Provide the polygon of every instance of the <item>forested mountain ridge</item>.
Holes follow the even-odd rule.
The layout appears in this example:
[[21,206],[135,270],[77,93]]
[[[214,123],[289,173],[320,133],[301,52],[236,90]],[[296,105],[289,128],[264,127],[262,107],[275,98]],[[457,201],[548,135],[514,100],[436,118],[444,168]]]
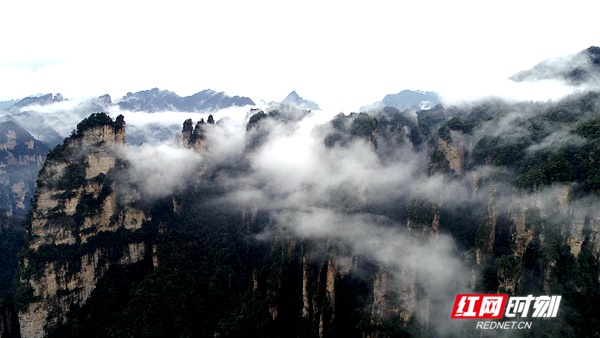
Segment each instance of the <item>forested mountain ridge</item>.
[[117,336],[235,336],[292,337],[480,336],[472,322],[448,319],[457,292],[557,295],[564,297],[557,318],[534,320],[532,329],[518,334],[538,336],[592,336],[597,333],[595,306],[599,300],[600,216],[597,209],[600,184],[598,169],[600,93],[592,91],[573,95],[556,102],[514,104],[491,99],[460,107],[437,107],[414,114],[390,108],[336,116],[324,124],[318,113],[284,107],[250,111],[243,121],[185,121],[180,143],[167,150],[178,158],[168,163],[165,176],[158,156],[149,168],[143,162],[149,148],[124,146],[124,123],[97,113],[84,121],[75,135],[50,153],[38,180],[38,188],[28,223],[27,250],[22,256],[13,301],[22,337]]

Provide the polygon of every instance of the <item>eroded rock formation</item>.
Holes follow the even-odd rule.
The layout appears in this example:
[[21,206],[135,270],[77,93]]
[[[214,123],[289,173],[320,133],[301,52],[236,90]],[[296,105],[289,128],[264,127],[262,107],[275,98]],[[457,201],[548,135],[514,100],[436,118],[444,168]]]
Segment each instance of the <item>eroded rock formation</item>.
[[64,322],[67,312],[74,306],[80,306],[88,299],[97,282],[111,264],[131,264],[144,259],[148,250],[143,240],[136,238],[136,232],[150,217],[140,203],[140,195],[132,185],[128,185],[123,170],[127,163],[120,156],[121,147],[125,147],[125,122],[121,115],[114,122],[106,115],[94,114],[82,123],[76,134],[65,140],[64,144],[50,153],[40,173],[36,195],[32,207],[29,228],[28,248],[22,262],[17,308],[22,337],[42,337],[55,325]]

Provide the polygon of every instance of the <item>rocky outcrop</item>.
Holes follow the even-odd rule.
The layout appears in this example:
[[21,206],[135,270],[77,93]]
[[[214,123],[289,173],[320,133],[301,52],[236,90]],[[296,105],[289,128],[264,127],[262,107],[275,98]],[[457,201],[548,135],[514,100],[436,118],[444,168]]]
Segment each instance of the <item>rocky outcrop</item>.
[[589,224],[590,232],[587,238],[590,240],[592,253],[597,260],[600,260],[600,215],[596,215],[590,218]]
[[476,259],[476,264],[480,266],[493,255],[493,251],[495,240],[496,231],[499,215],[499,208],[497,204],[498,194],[497,187],[496,185],[492,185],[489,190],[488,196],[487,215],[487,219],[479,228],[477,236]]
[[[398,322],[405,327],[412,319],[417,309],[417,298],[416,261],[404,263],[402,269],[397,279],[382,268],[375,276],[373,288],[373,302],[371,310],[371,325],[375,328],[370,336],[371,338],[382,337],[386,337],[377,329],[383,326],[389,325],[389,323]],[[424,313],[424,317],[428,317],[428,313]]]
[[309,288],[309,282],[310,274],[306,254],[302,254],[302,304],[303,302],[301,313],[302,318],[309,318],[310,312]]
[[39,167],[43,164],[44,158],[43,154],[23,155],[19,155],[15,156],[13,153],[9,153],[6,158],[6,164],[9,165],[23,166],[32,165]]
[[28,190],[24,181],[18,181],[20,182],[13,183],[11,186],[11,191],[12,195],[17,198],[15,198],[16,206],[19,209],[23,209],[23,211],[26,207],[25,203],[25,199],[27,195]]
[[191,139],[192,141],[193,131],[193,123],[192,119],[186,119],[183,124],[182,134],[181,140],[182,138],[182,144],[185,148],[190,147]]
[[567,239],[567,244],[569,245],[571,253],[575,256],[578,256],[581,251],[585,238],[583,231],[586,223],[586,210],[577,209],[573,211],[570,230]]
[[527,218],[528,211],[534,206],[531,199],[527,196],[518,196],[513,196],[510,208],[509,218],[512,224],[511,229],[511,255],[502,262],[505,264],[499,264],[498,271],[499,291],[504,293],[515,294],[521,284],[522,278],[522,263],[528,246],[535,236],[534,230]]
[[335,319],[335,280],[337,272],[336,266],[334,260],[329,259],[327,263],[327,270],[325,282],[325,292],[327,304],[328,307],[331,311],[331,318],[330,320],[332,323]]
[[[22,261],[18,303],[20,329],[22,337],[41,337],[54,326],[65,321],[67,312],[74,306],[81,306],[90,295],[98,281],[111,264],[130,264],[138,262],[146,257],[147,249],[143,241],[135,239],[137,230],[150,218],[142,207],[140,195],[127,180],[123,170],[127,163],[119,156],[121,148],[125,146],[125,123],[122,115],[114,121],[104,114],[94,114],[81,123],[76,133],[50,153],[40,173],[36,195],[33,203],[29,227],[28,249]],[[115,261],[114,251],[121,253]]]
[[17,139],[16,132],[13,130],[8,130],[8,131],[5,136],[6,136],[6,141],[2,143],[0,143],[0,150],[5,150],[10,149],[10,150],[14,149],[17,144],[16,139]]
[[[383,267],[375,276],[375,280],[373,286],[373,303],[371,309],[371,324],[375,329],[370,337],[381,337],[378,328],[390,322],[398,322],[405,326],[409,323],[416,314],[417,306],[417,279],[416,260],[405,261],[402,265],[400,273],[395,277],[388,272]],[[423,317],[428,317],[428,313],[423,313]]]
[[[420,300],[428,305],[429,299],[419,299],[418,292],[419,285],[417,271],[418,260],[414,257],[406,257],[400,262],[399,270],[392,274],[388,268],[380,265],[373,284],[373,303],[371,309],[371,324],[375,330],[369,336],[373,338],[387,336],[380,332],[379,328],[398,323],[405,327],[418,315],[423,319],[428,320],[429,316],[428,307],[418,308],[417,304]],[[437,207],[426,203],[422,205],[415,203],[407,219],[407,225],[408,235],[412,237],[414,241],[419,241],[431,243],[435,242],[440,230],[440,222],[441,214]],[[411,218],[412,214],[416,219]]]
[[194,128],[192,119],[188,119],[184,122],[182,132],[181,134],[182,144],[185,148],[190,148],[195,150],[201,153],[205,153],[209,150],[205,141],[206,139],[205,133],[207,128],[211,128],[214,123],[214,117],[210,114],[206,123],[203,118],[198,121]]
[[438,149],[444,156],[448,162],[451,170],[453,170],[456,174],[460,176],[463,172],[465,167],[465,144],[466,140],[462,132],[452,130],[450,133],[450,139],[446,139],[442,137],[438,137]]
[[[116,169],[119,148],[125,145],[125,131],[123,118],[119,117],[115,123],[98,125],[81,131],[81,136],[68,139],[55,155],[46,162],[39,176],[40,185],[38,185],[32,215],[30,249],[36,250],[41,245],[73,244],[84,241],[94,233],[102,231],[114,231],[121,227],[139,228],[144,220],[136,209],[130,214],[124,210],[131,209],[123,199],[140,200],[139,192],[134,191],[118,191],[116,182],[106,178],[110,171]],[[78,220],[80,224],[65,224],[70,220]],[[80,226],[79,231],[72,231],[72,226]],[[93,210],[88,210],[91,206],[98,207]],[[112,217],[119,214],[123,217]],[[121,198],[116,196],[122,192]]]
[[100,277],[107,268],[107,263],[102,264],[99,260],[101,254],[99,250],[91,254],[81,257],[80,268],[74,273],[68,270],[68,266],[57,262],[51,262],[45,265],[39,277],[21,281],[27,283],[27,287],[31,288],[34,297],[39,300],[28,304],[26,310],[18,312],[21,337],[42,337],[46,334],[45,327],[51,327],[63,321],[65,315],[72,305],[77,305],[81,306],[90,295]]
[[[513,194],[508,211],[508,219],[510,223],[510,254],[501,259],[498,268],[499,292],[506,292],[512,294],[520,290],[523,277],[523,267],[526,254],[532,241],[536,240],[542,245],[552,245],[552,241],[558,240],[560,245],[567,245],[572,256],[577,259],[586,244],[597,259],[600,247],[598,235],[598,219],[595,207],[585,203],[570,204],[571,187],[567,186],[555,186],[543,191],[538,191],[531,194]],[[544,290],[549,290],[553,279],[552,272],[556,264],[556,258],[548,261],[542,268]],[[546,238],[550,233],[554,238]]]
[[45,144],[37,140],[28,132],[16,123],[12,121],[5,121],[0,124],[0,208],[5,209],[8,215],[25,216],[28,209],[30,199],[33,198],[37,173],[41,168],[45,158],[48,148]]

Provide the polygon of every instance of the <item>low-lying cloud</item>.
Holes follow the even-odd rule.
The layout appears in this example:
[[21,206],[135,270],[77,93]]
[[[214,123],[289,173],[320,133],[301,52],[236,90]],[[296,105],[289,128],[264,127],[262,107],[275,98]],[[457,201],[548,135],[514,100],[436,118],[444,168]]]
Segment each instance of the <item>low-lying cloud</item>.
[[[468,199],[472,193],[458,183],[447,183],[442,176],[427,176],[427,156],[415,152],[409,144],[398,150],[404,155],[391,162],[383,162],[374,147],[367,139],[357,139],[344,146],[326,147],[323,140],[330,127],[324,124],[336,114],[315,110],[298,122],[280,122],[272,117],[259,122],[261,130],[266,136],[263,144],[248,151],[246,127],[249,116],[233,114],[204,127],[207,149],[199,156],[190,150],[173,147],[147,145],[149,149],[157,149],[158,153],[146,152],[148,156],[130,157],[132,162],[148,159],[133,165],[147,185],[164,177],[170,189],[192,181],[180,179],[193,172],[209,171],[227,164],[234,166],[237,160],[248,164],[244,171],[219,171],[216,183],[228,192],[223,198],[241,210],[250,206],[267,212],[273,222],[256,239],[268,239],[281,234],[302,238],[338,242],[349,248],[352,255],[364,257],[375,262],[391,275],[390,287],[398,289],[415,282],[413,275],[426,294],[449,308],[456,293],[467,289],[469,272],[452,238],[440,233],[431,238],[409,235],[404,224],[385,215],[371,212],[367,207],[415,197],[423,198],[434,203],[459,203]],[[156,162],[150,158],[161,155],[161,151],[174,153],[179,158]],[[182,174],[176,175],[169,169],[187,162]],[[156,195],[169,189],[153,187],[152,193]],[[169,181],[166,176],[179,176],[179,180]],[[399,203],[396,208],[405,208]],[[152,168],[158,166],[166,169]]]
[[144,196],[151,198],[158,198],[170,195],[189,184],[195,174],[202,163],[203,160],[201,155],[189,149],[183,148],[172,143],[161,143],[163,144],[148,146],[144,145],[138,146],[130,146],[123,149],[123,155],[129,162],[131,166],[129,170],[130,179],[138,186]]

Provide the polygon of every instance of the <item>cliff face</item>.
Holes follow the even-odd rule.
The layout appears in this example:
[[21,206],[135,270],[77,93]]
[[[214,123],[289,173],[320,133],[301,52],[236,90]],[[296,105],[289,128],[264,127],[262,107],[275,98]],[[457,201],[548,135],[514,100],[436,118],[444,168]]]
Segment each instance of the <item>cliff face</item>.
[[438,149],[444,156],[448,162],[451,170],[453,170],[458,176],[462,175],[465,167],[465,153],[466,151],[465,146],[466,140],[462,132],[455,131],[450,131],[450,139],[445,139],[441,137],[438,138]]
[[[550,193],[514,194],[512,198],[507,216],[510,228],[510,259],[503,260],[498,269],[499,292],[506,292],[510,294],[518,294],[524,287],[525,270],[527,266],[527,259],[536,246],[549,247],[556,245],[565,249],[563,254],[575,260],[579,259],[584,245],[595,261],[600,258],[598,232],[598,213],[595,206],[568,202],[571,188],[567,186],[557,186],[552,189]],[[543,279],[542,288],[546,293],[550,293],[554,277],[558,258],[556,254],[547,258],[546,265],[540,268]]]
[[[140,194],[119,176],[126,163],[119,156],[120,148],[125,147],[125,123],[121,115],[114,123],[105,115],[96,114],[87,119],[75,135],[67,139],[64,144],[50,153],[39,175],[38,185],[31,212],[27,250],[22,262],[17,304],[21,335],[25,337],[41,337],[55,325],[64,321],[66,313],[74,306],[80,306],[85,302],[110,264],[130,264],[142,260],[146,255],[145,242],[135,239],[135,233],[149,217],[140,205]],[[129,240],[124,240],[124,234],[128,236]]]
[[13,121],[0,122],[0,207],[6,210],[8,215],[23,216],[26,214],[29,206],[29,200],[33,198],[37,173],[43,164],[48,147],[43,143],[37,140],[30,134]]

